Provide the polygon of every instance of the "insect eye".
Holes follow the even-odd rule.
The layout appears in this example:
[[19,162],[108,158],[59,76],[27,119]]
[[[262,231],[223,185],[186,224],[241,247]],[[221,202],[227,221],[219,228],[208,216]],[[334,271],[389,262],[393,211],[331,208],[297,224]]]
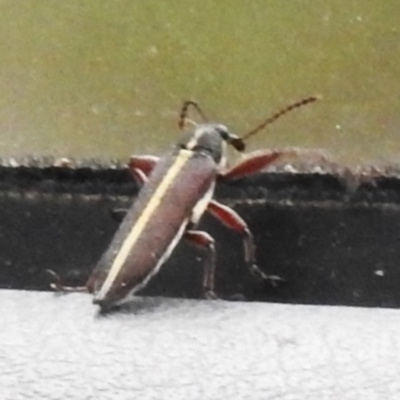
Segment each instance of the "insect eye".
[[229,133],[225,130],[221,129],[217,129],[217,131],[220,135],[223,140],[227,141],[229,138],[230,137]]

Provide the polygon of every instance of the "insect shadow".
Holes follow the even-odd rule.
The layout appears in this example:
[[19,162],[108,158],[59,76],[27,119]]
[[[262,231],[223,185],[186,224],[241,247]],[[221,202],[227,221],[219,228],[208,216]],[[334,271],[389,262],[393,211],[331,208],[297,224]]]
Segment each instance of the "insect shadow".
[[[198,300],[190,299],[171,298],[143,296],[135,296],[135,298],[130,301],[117,306],[112,307],[108,309],[99,309],[96,315],[97,318],[103,318],[109,315],[115,316],[122,315],[126,316],[131,315],[137,316],[141,315],[158,314],[168,314],[172,312],[173,314],[192,313],[193,311],[194,303],[199,306]],[[211,302],[206,300],[203,300],[200,307],[195,310],[197,315],[202,311],[206,313],[211,309],[214,314],[216,310],[223,311],[232,306],[232,303],[215,300]],[[239,302],[244,300],[243,295],[234,295],[229,298],[229,300]]]

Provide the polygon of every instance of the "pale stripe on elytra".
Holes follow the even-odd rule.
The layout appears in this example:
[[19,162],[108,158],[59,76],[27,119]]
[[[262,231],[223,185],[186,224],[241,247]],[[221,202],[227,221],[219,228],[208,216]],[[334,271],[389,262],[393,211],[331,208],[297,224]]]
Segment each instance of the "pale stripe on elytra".
[[[180,150],[176,159],[169,169],[167,173],[155,191],[154,194],[123,243],[120,250],[115,259],[106,279],[96,297],[98,299],[103,299],[112,286],[119,272],[140,235],[143,231],[146,225],[157,208],[160,204],[166,192],[187,161],[195,154],[191,150]],[[190,142],[197,141],[196,138]]]

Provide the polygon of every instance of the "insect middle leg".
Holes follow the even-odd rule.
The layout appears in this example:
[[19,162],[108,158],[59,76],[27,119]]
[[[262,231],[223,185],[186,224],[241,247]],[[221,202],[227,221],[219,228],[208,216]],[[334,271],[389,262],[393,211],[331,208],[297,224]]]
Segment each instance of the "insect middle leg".
[[204,297],[208,299],[216,299],[217,297],[214,291],[215,275],[216,258],[215,243],[214,239],[207,233],[203,231],[189,230],[185,233],[185,239],[198,246],[204,249],[208,252],[207,259],[204,266],[203,287],[204,293]]
[[[129,171],[136,181],[137,185],[141,187],[148,181],[148,177],[156,165],[159,160],[159,158],[155,156],[147,155],[142,156],[131,156],[128,165]],[[125,216],[128,210],[124,208],[116,208],[111,211],[111,215],[117,222],[121,222]]]
[[269,275],[265,273],[257,266],[256,261],[254,239],[246,223],[235,211],[228,207],[221,204],[214,200],[212,200],[206,209],[226,226],[234,230],[242,235],[243,239],[245,255],[245,262],[251,274],[260,280],[265,281],[275,286],[279,282],[284,280],[276,275]]
[[136,180],[139,185],[146,183],[148,177],[158,162],[159,158],[155,156],[147,155],[141,156],[132,156],[131,157],[128,163],[129,170],[132,175]]

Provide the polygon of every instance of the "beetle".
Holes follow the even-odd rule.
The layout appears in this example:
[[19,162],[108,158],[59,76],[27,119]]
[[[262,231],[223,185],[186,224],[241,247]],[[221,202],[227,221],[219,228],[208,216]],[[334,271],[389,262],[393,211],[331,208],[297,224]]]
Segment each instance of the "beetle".
[[227,226],[242,235],[244,246],[244,260],[251,273],[263,280],[273,280],[278,278],[266,274],[256,264],[254,239],[246,223],[235,211],[213,199],[214,190],[217,180],[237,179],[261,170],[282,156],[290,154],[298,155],[299,150],[294,149],[257,151],[249,154],[242,161],[230,168],[226,164],[226,146],[230,146],[242,154],[246,148],[245,141],[291,110],[316,101],[318,97],[309,97],[293,104],[276,113],[242,137],[232,134],[225,125],[208,122],[198,104],[193,101],[185,101],[182,106],[179,121],[179,128],[183,128],[188,119],[187,115],[190,107],[195,108],[205,122],[195,125],[193,130],[183,136],[166,156],[160,159],[153,156],[132,156],[129,162],[129,170],[141,186],[138,196],[126,214],[109,247],[99,261],[84,287],[74,288],[62,286],[56,274],[50,271],[56,279],[51,286],[60,291],[87,291],[93,294],[93,303],[99,305],[104,312],[131,299],[132,295],[144,287],[163,265],[179,242],[184,238],[206,250],[207,256],[204,268],[203,288],[205,298],[213,299],[217,297],[214,291],[214,279],[216,263],[216,256],[214,240],[208,233],[195,229],[204,212],[209,212]]

